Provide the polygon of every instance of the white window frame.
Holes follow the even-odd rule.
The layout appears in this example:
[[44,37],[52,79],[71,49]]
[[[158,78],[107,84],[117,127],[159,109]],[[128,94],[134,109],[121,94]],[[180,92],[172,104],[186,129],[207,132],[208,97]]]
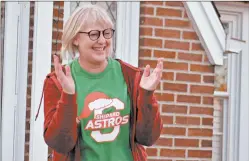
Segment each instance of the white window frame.
[[[118,58],[136,67],[138,67],[139,45],[139,30],[140,8],[140,2],[117,2],[117,20],[116,25],[117,23],[116,30],[117,37],[116,48],[116,58]],[[64,24],[70,15],[70,2],[64,2]]]
[[47,74],[50,72],[51,68],[52,33],[53,11],[53,2],[35,2],[34,22],[33,55],[32,79],[31,107],[30,130],[30,142],[29,161],[46,161],[48,156],[48,147],[45,142],[43,136],[43,132],[44,114],[43,109],[44,107],[42,102],[41,108],[38,119],[35,122],[35,116],[39,106],[40,100],[42,94],[43,84]]
[[[223,139],[224,141],[223,148],[224,146],[226,153],[222,155],[225,161],[236,161],[234,160],[243,161],[249,161],[249,155],[248,151],[249,147],[249,134],[248,130],[249,118],[249,99],[247,98],[249,94],[249,83],[248,85],[249,77],[248,71],[249,67],[249,55],[248,57],[249,48],[248,43],[245,45],[238,44],[231,41],[233,48],[238,51],[236,53],[241,54],[241,62],[236,61],[236,54],[229,54],[229,58],[228,75],[229,76],[228,83],[229,104],[228,113],[228,119],[224,124],[228,125],[223,129],[228,131],[226,135],[225,133],[227,139]],[[218,8],[220,13],[227,22],[233,23],[233,26],[238,24],[238,20],[242,22],[242,29],[233,29],[239,31],[238,35],[241,35],[241,39],[249,43],[249,32],[247,31],[247,27],[249,24],[249,6],[239,5],[234,5],[231,3],[226,5],[223,3],[216,3],[217,8]],[[221,96],[221,93],[215,93],[215,97],[217,94]],[[239,69],[238,65],[242,65]]]
[[5,2],[5,20],[4,53],[3,85],[2,106],[2,143],[3,147],[1,150],[2,156],[2,160],[7,160],[20,161],[20,158],[24,158],[25,130],[26,106],[27,73],[28,56],[29,26],[29,2]]

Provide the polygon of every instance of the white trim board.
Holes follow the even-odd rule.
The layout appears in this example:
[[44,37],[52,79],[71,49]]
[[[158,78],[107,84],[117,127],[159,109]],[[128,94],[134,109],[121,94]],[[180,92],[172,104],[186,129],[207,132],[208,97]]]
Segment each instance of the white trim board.
[[[117,23],[116,32],[117,36],[116,49],[116,58],[122,59],[124,61],[134,66],[138,67],[139,44],[139,29],[140,7],[140,2],[117,2],[117,20],[116,25]],[[70,14],[70,2],[65,2],[64,7],[64,25]],[[68,62],[66,61],[68,60],[63,60],[63,64]]]
[[6,2],[5,7],[5,16],[4,57],[3,83],[2,122],[2,149],[1,147],[2,160],[6,160],[19,161],[21,157],[23,160],[24,158],[25,129],[26,105],[27,73],[28,56],[29,26],[29,2]]
[[38,119],[35,122],[35,115],[38,109],[39,104],[42,94],[43,84],[47,74],[51,71],[51,63],[52,33],[53,11],[53,2],[36,2],[35,6],[34,25],[33,57],[32,78],[31,108],[30,129],[30,142],[29,161],[43,161],[47,160],[48,152],[48,147],[45,142],[43,136],[43,128],[44,118],[43,101],[42,104]]
[[187,11],[187,13],[192,20],[193,25],[200,39],[211,64],[216,65],[223,65],[223,53],[225,50],[225,41],[226,37],[225,32],[213,7],[211,3],[212,2],[190,2],[188,1],[183,3]]
[[116,45],[117,45],[116,53],[116,57],[136,67],[138,67],[139,46],[139,32],[140,6],[140,2],[117,2],[117,41]]
[[[228,138],[226,148],[227,148],[226,161],[232,161],[236,160],[241,161],[249,161],[249,155],[248,151],[249,147],[249,132],[248,128],[249,120],[248,114],[249,116],[249,102],[248,98],[249,92],[249,83],[248,85],[249,77],[249,72],[248,74],[249,66],[249,55],[248,57],[249,48],[248,44],[246,45],[238,45],[237,48],[240,49],[238,54],[229,54],[230,60],[229,72],[228,73],[230,78],[228,91],[231,99],[230,104],[229,113],[228,134]],[[225,3],[218,2],[216,5],[221,15],[221,19],[225,22],[230,23],[231,27],[231,36],[241,39],[245,40],[247,43],[249,40],[249,34],[248,30],[249,20],[249,9],[248,5],[243,6],[241,5],[236,5]]]

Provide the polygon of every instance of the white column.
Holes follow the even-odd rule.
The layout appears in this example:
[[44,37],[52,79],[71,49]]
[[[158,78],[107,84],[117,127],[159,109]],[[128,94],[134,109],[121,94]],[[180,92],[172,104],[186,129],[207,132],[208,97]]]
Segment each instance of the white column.
[[29,2],[5,2],[5,19],[4,48],[3,84],[2,107],[2,145],[1,154],[2,160],[22,161],[24,158],[25,126],[26,108],[26,100],[27,78],[28,45],[29,23]]
[[117,36],[116,51],[116,57],[120,59],[137,67],[138,66],[139,46],[139,30],[140,6],[140,2],[117,2],[117,23],[116,32]]
[[33,62],[32,73],[32,88],[31,99],[32,97],[31,103],[30,138],[30,156],[29,161],[46,161],[47,159],[48,148],[44,141],[43,134],[43,124],[44,120],[43,103],[42,104],[39,116],[35,122],[35,117],[39,104],[41,95],[42,97],[42,92],[44,80],[46,76],[50,71],[51,67],[51,62],[52,40],[52,33],[53,11],[53,2],[35,2],[34,28]]

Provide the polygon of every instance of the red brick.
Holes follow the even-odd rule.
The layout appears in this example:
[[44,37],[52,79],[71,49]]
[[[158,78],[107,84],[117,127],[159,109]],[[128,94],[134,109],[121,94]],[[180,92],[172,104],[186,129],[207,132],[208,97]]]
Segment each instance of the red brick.
[[139,29],[140,33],[140,35],[147,36],[152,36],[152,28],[150,27],[140,27],[140,31]]
[[176,52],[170,51],[155,50],[154,51],[154,57],[160,58],[159,57],[174,59],[176,56]]
[[167,27],[171,27],[186,28],[190,28],[191,27],[190,22],[190,21],[179,20],[171,19],[166,19],[165,22],[165,26]]
[[25,153],[29,153],[29,144],[25,143]]
[[174,94],[164,93],[162,93],[158,94],[160,93],[155,93],[155,95],[158,101],[174,101]]
[[168,69],[181,70],[186,70],[187,72],[188,68],[188,63],[173,62],[166,61],[168,62],[164,62],[164,69]]
[[65,17],[63,15],[64,11],[65,10],[61,9],[54,8],[53,11],[53,17],[57,17],[61,18]]
[[161,149],[160,152],[160,156],[175,157],[185,157],[185,150],[183,149]]
[[175,138],[175,146],[186,147],[198,147],[199,145],[199,140],[195,139],[181,139]]
[[[54,22],[53,20],[53,28],[58,29],[63,29],[63,21],[62,20],[58,20],[56,18]],[[56,31],[55,29],[54,31]]]
[[186,18],[188,18],[188,16],[186,11],[185,9],[183,17]]
[[203,81],[206,83],[214,83],[214,76],[203,76]]
[[146,149],[147,154],[150,156],[157,156],[157,150],[159,149],[150,147]]
[[163,89],[165,90],[174,91],[183,92],[187,92],[187,84],[172,83],[169,83],[165,82],[164,84],[163,82]]
[[212,116],[213,114],[213,108],[198,107],[194,107],[192,105],[190,108],[190,114],[200,114]]
[[167,105],[163,104],[162,107],[162,112],[169,113],[181,113],[186,114],[187,112],[187,106],[173,105]]
[[177,102],[181,102],[192,103],[201,103],[201,97],[199,96],[185,95],[177,95]]
[[188,136],[201,136],[206,137],[204,136],[208,137],[211,137],[213,134],[212,129],[198,128],[189,128],[188,131]]
[[196,32],[184,31],[183,32],[183,39],[195,40],[199,40],[198,35],[197,36]]
[[163,5],[163,2],[161,1],[144,1],[140,3],[143,4],[148,4],[157,5],[161,5],[159,6]]
[[27,87],[27,95],[31,96],[31,87]]
[[152,53],[151,55],[152,52],[151,49],[139,49],[139,57],[151,57]]
[[155,60],[149,60],[139,59],[139,67],[146,67],[146,65],[150,65],[151,68],[155,68],[157,64],[157,61]]
[[182,60],[193,61],[202,62],[202,55],[200,54],[195,54],[181,53],[182,52],[178,53],[178,59]]
[[164,16],[177,17],[181,17],[182,15],[182,11],[178,9],[174,9],[164,8],[157,8],[156,13],[157,16]]
[[201,44],[199,43],[192,43],[192,51],[203,51],[204,50]]
[[173,124],[173,116],[161,116],[163,123],[164,124]]
[[162,45],[162,40],[161,39],[149,38],[140,38],[140,46],[155,47],[160,47],[161,49]]
[[160,138],[156,141],[155,145],[162,146],[172,146],[173,142],[173,139],[171,138]]
[[210,150],[188,150],[188,157],[204,158],[211,158],[212,156],[212,151]]
[[163,80],[174,80],[174,73],[172,72],[163,72],[162,79]]
[[214,66],[212,65],[205,65],[191,64],[190,69],[192,71],[202,72],[207,73],[214,73]]
[[212,147],[212,140],[202,140],[201,142],[201,146],[204,147]]
[[178,1],[166,1],[165,4],[167,6],[178,6],[183,7],[183,3]]
[[203,104],[213,105],[213,97],[203,97]]
[[213,118],[202,118],[202,125],[207,125],[212,126],[213,124]]
[[154,15],[154,7],[142,6],[144,7],[140,7],[140,13],[146,15]]
[[190,125],[200,125],[200,118],[198,117],[194,117],[180,116],[176,116],[176,122],[177,124]]
[[204,62],[209,63],[210,63],[209,59],[206,54],[205,56],[204,54]]
[[189,42],[185,42],[175,41],[169,40],[165,40],[164,43],[164,47],[170,49],[176,49],[185,50],[189,50]]
[[162,134],[177,135],[182,136],[180,135],[184,136],[186,133],[186,129],[185,128],[171,127],[164,127],[162,131]]
[[53,31],[52,37],[54,40],[58,39],[56,40],[61,40],[62,36],[62,32],[59,32]]
[[191,85],[190,88],[190,92],[193,93],[198,93],[213,94],[214,92],[214,86],[210,86],[198,85]]
[[200,82],[201,80],[201,75],[199,74],[194,74],[180,73],[176,73],[176,80],[180,81],[195,82]]
[[140,20],[140,24],[142,25],[146,25],[159,26],[163,26],[163,19],[162,18],[158,18],[152,17],[154,18],[150,17],[142,17],[141,15]]
[[64,1],[55,1],[54,4],[54,6],[64,6]]
[[172,38],[180,38],[180,31],[176,30],[166,29],[155,29],[155,36],[159,37]]
[[60,44],[62,43],[56,43],[58,44],[54,43],[52,45],[52,50],[55,51],[59,51],[60,50],[62,45]]

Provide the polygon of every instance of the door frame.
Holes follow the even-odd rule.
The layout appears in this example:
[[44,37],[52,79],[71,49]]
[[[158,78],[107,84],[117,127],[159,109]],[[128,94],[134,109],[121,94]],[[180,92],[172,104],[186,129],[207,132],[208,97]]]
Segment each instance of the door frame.
[[[228,61],[230,64],[228,67],[228,74],[231,79],[228,82],[229,103],[228,114],[228,124],[227,129],[228,133],[226,134],[228,138],[223,146],[226,148],[226,161],[232,161],[236,160],[243,161],[249,161],[249,155],[248,151],[249,147],[249,134],[248,130],[249,118],[249,99],[247,98],[249,94],[249,72],[249,58],[248,54],[249,50],[249,45],[243,45],[241,50],[240,55],[232,54],[228,56]],[[249,33],[247,29],[249,25],[249,5],[241,5],[235,4],[231,2],[227,3],[221,2],[217,2],[215,3],[223,21],[237,25],[237,35],[234,33],[235,38],[245,40],[247,44],[248,44],[249,40]],[[237,58],[240,57],[240,59]]]
[[2,160],[7,160],[20,161],[20,158],[24,158],[25,139],[26,101],[27,79],[28,53],[29,29],[29,11],[30,13],[29,4],[31,2],[5,2],[5,18],[4,47],[3,81],[2,98],[2,144],[4,148],[1,149],[2,156]]

